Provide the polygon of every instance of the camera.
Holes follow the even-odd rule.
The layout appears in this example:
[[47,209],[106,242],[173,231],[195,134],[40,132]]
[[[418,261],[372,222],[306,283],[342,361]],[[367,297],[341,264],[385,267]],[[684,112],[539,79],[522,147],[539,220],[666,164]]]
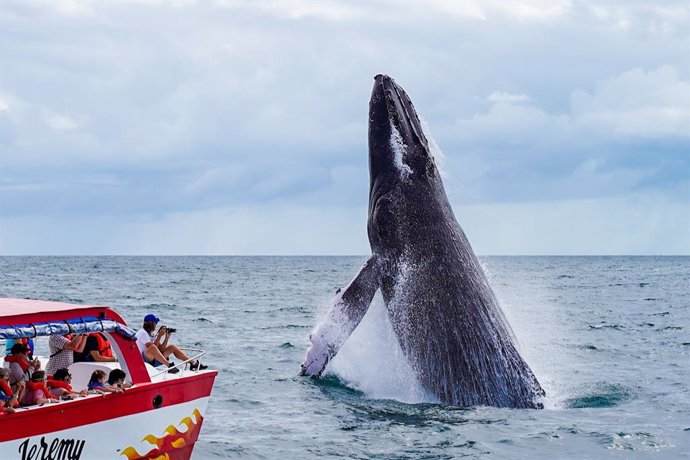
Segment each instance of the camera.
[[176,332],[176,328],[166,327],[164,328],[168,331],[166,332],[172,333]]

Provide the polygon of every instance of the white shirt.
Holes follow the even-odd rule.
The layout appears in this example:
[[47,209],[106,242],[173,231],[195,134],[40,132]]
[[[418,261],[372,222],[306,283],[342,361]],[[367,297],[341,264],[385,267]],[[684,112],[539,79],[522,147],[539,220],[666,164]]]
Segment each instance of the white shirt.
[[146,351],[148,343],[153,343],[155,339],[155,335],[150,335],[146,330],[142,328],[135,334],[137,346],[142,353]]

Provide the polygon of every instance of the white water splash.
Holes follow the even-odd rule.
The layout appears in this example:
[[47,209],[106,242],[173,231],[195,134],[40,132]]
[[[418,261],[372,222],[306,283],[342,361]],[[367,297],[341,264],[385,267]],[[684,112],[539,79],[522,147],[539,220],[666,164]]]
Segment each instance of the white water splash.
[[368,397],[374,399],[390,399],[408,403],[437,402],[433,395],[429,394],[418,382],[415,374],[400,348],[395,334],[393,330],[382,298],[378,293],[362,321],[330,364],[327,370],[345,381],[347,385],[364,393]]
[[[490,265],[482,261],[480,263],[486,274],[489,281],[492,286],[507,320],[514,332],[514,339],[520,353],[530,367],[542,387],[546,393],[546,397],[541,399],[545,409],[556,410],[563,409],[567,399],[573,396],[566,388],[565,382],[559,381],[560,376],[553,374],[553,369],[559,368],[558,363],[571,361],[572,357],[565,355],[563,349],[555,345],[563,342],[566,338],[566,332],[562,325],[566,318],[558,318],[554,307],[547,300],[550,294],[529,282],[519,283],[508,285],[495,282]],[[534,317],[539,317],[539,321],[535,321]]]
[[427,140],[429,147],[430,152],[433,158],[437,168],[439,172],[442,177],[448,177],[448,174],[444,168],[445,164],[445,156],[438,145],[435,140],[432,136],[428,125],[424,119],[420,115],[419,118],[423,133]]
[[390,145],[394,153],[394,162],[400,173],[402,178],[407,178],[412,173],[412,169],[404,161],[404,154],[406,147],[400,133],[391,121],[390,125],[391,131]]

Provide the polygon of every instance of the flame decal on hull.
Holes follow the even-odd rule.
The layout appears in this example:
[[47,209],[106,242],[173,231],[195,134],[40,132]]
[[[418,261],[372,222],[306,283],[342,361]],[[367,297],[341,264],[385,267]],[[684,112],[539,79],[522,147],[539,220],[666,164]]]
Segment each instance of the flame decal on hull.
[[135,448],[130,446],[122,450],[120,455],[125,457],[129,460],[141,459],[156,460],[185,460],[190,457],[192,448],[198,437],[203,420],[203,415],[195,408],[192,415],[181,420],[178,425],[180,428],[183,424],[186,428],[182,433],[175,425],[169,425],[160,437],[150,434],[146,435],[142,440],[156,447],[144,454],[139,454]]

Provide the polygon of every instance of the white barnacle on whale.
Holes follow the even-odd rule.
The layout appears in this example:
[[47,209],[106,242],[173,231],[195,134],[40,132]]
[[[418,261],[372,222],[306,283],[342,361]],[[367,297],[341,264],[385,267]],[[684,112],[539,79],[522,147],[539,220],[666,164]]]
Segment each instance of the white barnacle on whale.
[[407,178],[412,173],[412,169],[404,161],[404,155],[406,147],[399,131],[391,120],[390,125],[391,132],[390,141],[390,145],[394,155],[394,163],[400,173],[402,178]]

